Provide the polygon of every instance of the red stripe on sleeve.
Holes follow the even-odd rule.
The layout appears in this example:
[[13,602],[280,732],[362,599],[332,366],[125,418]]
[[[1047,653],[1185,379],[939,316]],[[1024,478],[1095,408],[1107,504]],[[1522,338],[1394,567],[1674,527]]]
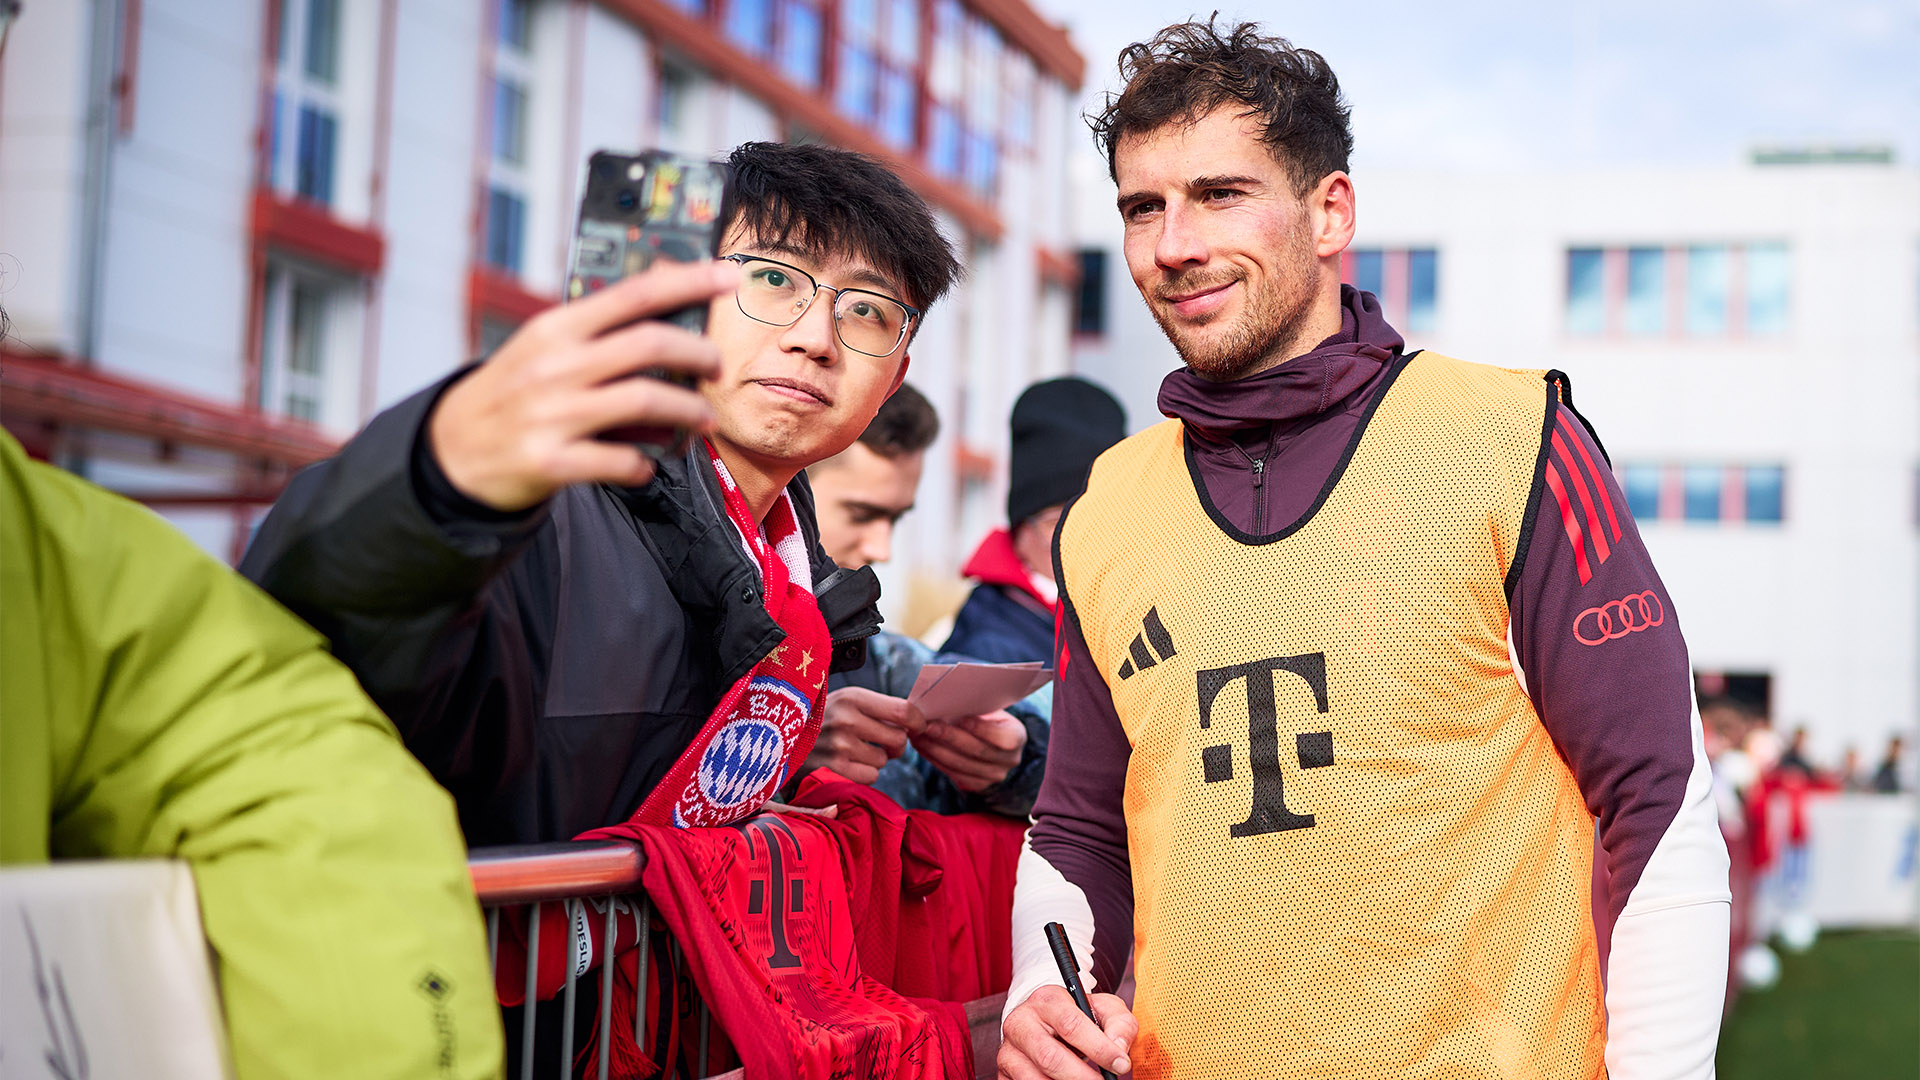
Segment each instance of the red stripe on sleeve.
[[1610,551],[1604,531],[1601,526],[1585,477],[1568,450],[1559,432],[1552,435],[1552,442],[1561,462],[1573,480],[1575,491],[1585,512],[1587,523],[1593,539],[1598,563],[1604,564],[1610,556]]
[[1558,502],[1563,526],[1572,546],[1581,585],[1585,585],[1593,576],[1587,559],[1580,526],[1576,518],[1566,489],[1557,469],[1552,462],[1548,462],[1545,472],[1546,483]]
[[1567,440],[1578,452],[1592,478],[1607,518],[1613,540],[1617,542],[1621,539],[1621,532],[1605,478],[1588,452],[1584,443],[1574,436],[1566,420],[1564,412],[1558,412],[1556,416],[1556,422],[1566,433]]

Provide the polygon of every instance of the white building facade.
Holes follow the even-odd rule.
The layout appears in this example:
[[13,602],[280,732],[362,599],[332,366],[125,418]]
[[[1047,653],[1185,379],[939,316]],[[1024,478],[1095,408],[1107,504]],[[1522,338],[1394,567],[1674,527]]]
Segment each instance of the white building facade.
[[[1783,731],[1805,724],[1816,761],[1834,765],[1848,745],[1875,762],[1891,733],[1913,731],[1920,704],[1920,171],[1871,155],[1771,154],[1772,163],[1722,170],[1476,176],[1375,172],[1355,176],[1360,228],[1344,263],[1347,279],[1376,292],[1411,345],[1497,366],[1561,369],[1570,375],[1577,405],[1597,429],[1677,608],[1703,692],[1730,692],[1764,706]],[[1162,376],[1179,363],[1135,293],[1119,251],[1111,184],[1083,157],[1075,232],[1089,277],[1076,313],[1075,369],[1114,388],[1137,428],[1161,419],[1152,402]]]
[[968,278],[933,311],[913,346],[909,379],[940,408],[945,428],[887,577],[896,614],[911,579],[950,576],[981,533],[997,523],[1005,482],[1006,417],[1022,385],[1066,370],[1072,282],[1064,147],[1083,64],[1064,33],[1018,0],[26,0],[0,58],[0,298],[14,321],[0,373],[0,414],[29,450],[153,504],[209,549],[233,559],[286,476],[351,434],[377,411],[483,353],[560,294],[586,158],[593,150],[656,147],[714,156],[745,140],[811,139],[846,146],[888,160],[933,204],[968,268]]

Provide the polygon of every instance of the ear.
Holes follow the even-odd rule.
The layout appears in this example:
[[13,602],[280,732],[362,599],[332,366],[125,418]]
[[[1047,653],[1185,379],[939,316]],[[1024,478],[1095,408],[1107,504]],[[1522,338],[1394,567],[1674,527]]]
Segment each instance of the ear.
[[900,388],[904,381],[911,362],[910,354],[903,354],[897,373],[893,380],[888,392],[889,397]]
[[1306,200],[1313,218],[1313,235],[1316,256],[1320,258],[1336,257],[1346,250],[1352,241],[1356,229],[1355,194],[1350,178],[1344,171],[1334,171],[1322,179]]

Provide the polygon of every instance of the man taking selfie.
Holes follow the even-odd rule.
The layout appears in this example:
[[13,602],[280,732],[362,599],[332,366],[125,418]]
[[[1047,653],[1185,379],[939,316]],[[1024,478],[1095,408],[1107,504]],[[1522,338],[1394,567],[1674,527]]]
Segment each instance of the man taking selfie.
[[[718,264],[660,266],[530,320],[490,358],[383,412],[335,458],[299,475],[266,520],[241,569],[326,635],[425,764],[454,794],[470,845],[553,841],[630,819],[677,825],[721,824],[751,814],[802,764],[816,731],[827,671],[857,665],[878,621],[872,575],[839,575],[820,549],[804,469],[850,445],[905,376],[912,333],[959,273],[957,261],[924,202],[876,161],[830,147],[751,143],[733,151]],[[632,424],[695,428],[685,452],[656,461],[599,433]],[[710,305],[705,337],[656,320],[693,302]],[[701,377],[697,393],[634,373],[651,368]]]
[[[1159,391],[1168,420],[1108,450],[1059,527],[1054,555],[1061,603],[1053,742],[1014,904],[1015,971],[998,1068],[1008,1079],[1096,1077],[1095,1066],[1139,1076],[1677,1080],[1712,1077],[1727,958],[1728,878],[1679,624],[1597,441],[1573,408],[1564,375],[1492,368],[1407,349],[1372,296],[1340,283],[1340,257],[1356,232],[1347,108],[1325,59],[1245,24],[1227,31],[1193,22],[1123,52],[1124,89],[1093,122],[1117,183],[1126,262],[1143,299],[1185,362]],[[1108,992],[1093,995],[1097,1024],[1074,1007],[1042,934],[1060,921],[1100,991],[1114,988],[1131,954],[1139,986],[1131,1007]],[[1611,904],[1591,909],[1596,832],[1611,878]],[[1594,919],[1614,927],[1603,989]]]

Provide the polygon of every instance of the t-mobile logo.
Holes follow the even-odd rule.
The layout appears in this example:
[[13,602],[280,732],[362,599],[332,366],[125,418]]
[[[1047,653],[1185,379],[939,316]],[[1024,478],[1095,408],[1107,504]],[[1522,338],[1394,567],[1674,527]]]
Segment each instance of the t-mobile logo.
[[[1324,652],[1294,656],[1263,659],[1196,673],[1200,727],[1211,730],[1215,702],[1222,690],[1236,682],[1245,681],[1249,730],[1248,761],[1253,780],[1252,805],[1248,819],[1229,828],[1231,837],[1245,837],[1311,827],[1315,824],[1314,815],[1295,813],[1285,803],[1283,770],[1280,762],[1277,687],[1282,672],[1300,678],[1312,691],[1318,714],[1330,711]],[[1324,731],[1295,734],[1297,760],[1302,770],[1334,764],[1332,732]],[[1203,779],[1207,784],[1232,780],[1234,769],[1233,746],[1224,744],[1205,747],[1202,752]]]

